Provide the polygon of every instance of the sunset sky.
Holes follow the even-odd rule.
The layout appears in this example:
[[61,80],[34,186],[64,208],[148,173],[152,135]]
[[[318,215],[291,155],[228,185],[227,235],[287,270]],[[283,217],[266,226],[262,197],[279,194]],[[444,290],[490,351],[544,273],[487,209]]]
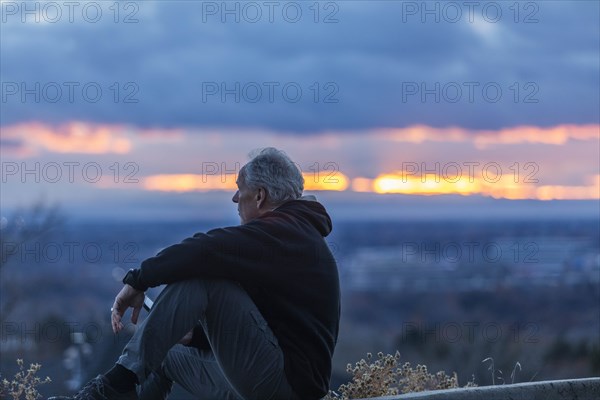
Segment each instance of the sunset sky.
[[462,2],[340,1],[336,2],[172,2],[81,2],[71,8],[62,3],[1,1],[0,50],[2,192],[2,215],[40,199],[55,202],[74,215],[85,218],[129,217],[139,219],[231,218],[235,213],[231,203],[236,175],[252,149],[273,145],[286,151],[304,172],[307,191],[315,194],[340,217],[352,218],[484,216],[599,216],[600,185],[600,3],[591,1],[482,2],[469,6]]

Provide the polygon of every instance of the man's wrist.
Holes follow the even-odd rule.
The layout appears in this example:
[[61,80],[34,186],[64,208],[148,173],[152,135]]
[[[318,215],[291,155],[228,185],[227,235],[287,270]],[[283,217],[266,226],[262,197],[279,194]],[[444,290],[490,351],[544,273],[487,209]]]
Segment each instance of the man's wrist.
[[146,288],[142,287],[138,281],[138,278],[139,270],[130,269],[126,274],[122,280],[123,284],[125,284],[129,285],[135,289],[139,291],[144,292],[146,291]]

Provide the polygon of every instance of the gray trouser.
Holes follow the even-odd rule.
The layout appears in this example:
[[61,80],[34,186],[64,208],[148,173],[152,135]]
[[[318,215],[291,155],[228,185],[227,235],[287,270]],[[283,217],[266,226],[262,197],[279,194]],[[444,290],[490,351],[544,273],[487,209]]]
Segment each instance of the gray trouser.
[[[170,391],[171,382],[177,382],[188,391],[203,400],[253,399],[262,400],[291,400],[292,391],[285,376],[283,354],[276,338],[259,311],[245,290],[235,282],[223,280],[187,280],[168,285],[157,298],[149,315],[138,327],[134,335],[125,347],[118,363],[136,374],[141,385],[140,398],[146,400],[165,399]],[[202,325],[211,347],[211,351],[203,351],[177,344],[198,322]]]

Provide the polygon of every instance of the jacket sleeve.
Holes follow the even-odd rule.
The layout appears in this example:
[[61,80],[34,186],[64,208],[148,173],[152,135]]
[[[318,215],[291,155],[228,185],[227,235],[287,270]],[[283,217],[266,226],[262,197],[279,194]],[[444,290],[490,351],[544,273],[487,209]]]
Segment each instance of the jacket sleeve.
[[148,288],[179,281],[197,278],[218,278],[235,280],[241,282],[260,282],[264,284],[273,279],[273,269],[269,267],[268,260],[272,254],[281,245],[281,238],[268,234],[256,224],[248,224],[242,226],[211,230],[205,234],[199,233],[184,240],[180,243],[166,248],[154,256],[143,261],[139,269],[132,271],[132,286],[144,291]]

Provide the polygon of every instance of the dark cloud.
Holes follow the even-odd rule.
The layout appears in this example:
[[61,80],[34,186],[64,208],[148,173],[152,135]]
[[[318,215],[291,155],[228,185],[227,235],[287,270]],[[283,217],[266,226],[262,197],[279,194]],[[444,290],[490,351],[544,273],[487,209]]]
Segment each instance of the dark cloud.
[[[222,24],[220,13],[208,16],[206,11],[222,7],[222,2],[140,2],[138,8],[121,9],[116,24],[114,11],[104,7],[101,21],[89,24],[76,11],[73,24],[64,19],[56,23],[22,23],[19,16],[3,14],[1,34],[2,125],[34,120],[55,123],[73,120],[131,124],[156,127],[201,126],[262,127],[289,132],[313,132],[333,129],[352,130],[376,127],[398,127],[416,124],[486,129],[528,124],[546,126],[568,123],[599,123],[599,3],[582,1],[520,2],[518,16],[512,2],[493,2],[503,13],[496,23],[493,7],[483,14],[483,4],[474,10],[472,23],[462,2],[449,2],[458,6],[463,16],[453,24],[453,9],[442,2],[321,2],[316,24],[314,3],[300,3],[303,17],[291,24],[295,9],[288,6],[286,16],[281,11],[292,2],[277,3],[271,24],[266,7],[258,23],[249,22],[256,16],[252,7],[241,13],[239,24],[230,13]],[[407,6],[423,7],[440,7],[440,14],[407,13]],[[221,97],[223,87],[235,91],[239,83],[239,102],[234,93]],[[22,85],[40,95],[29,93],[22,99]],[[243,8],[245,3],[228,2],[229,6]],[[122,23],[128,15],[138,23]],[[337,23],[322,23],[328,17]],[[432,91],[422,97],[423,89]]]

